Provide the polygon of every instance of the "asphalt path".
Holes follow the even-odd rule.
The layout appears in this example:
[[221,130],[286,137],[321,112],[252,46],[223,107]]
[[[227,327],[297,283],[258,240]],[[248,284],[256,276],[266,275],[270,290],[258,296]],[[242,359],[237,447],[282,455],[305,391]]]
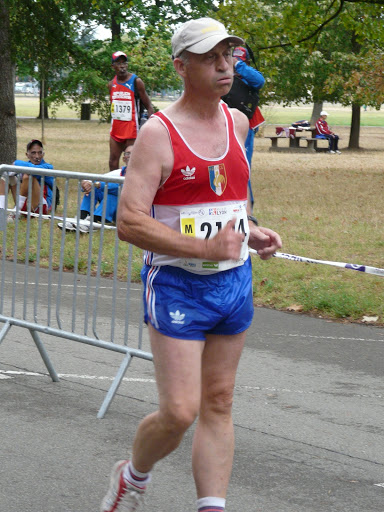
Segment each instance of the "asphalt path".
[[[384,329],[364,325],[337,323],[295,314],[257,308],[240,365],[235,391],[234,414],[236,449],[234,468],[227,498],[227,512],[384,512]],[[96,512],[107,487],[111,468],[115,461],[127,457],[137,424],[143,416],[156,408],[157,400],[152,362],[134,359],[104,419],[97,419],[96,415],[122,360],[122,355],[99,348],[42,334],[41,338],[60,377],[60,383],[52,383],[28,330],[13,326],[0,345],[0,512]],[[156,466],[147,495],[146,512],[196,512],[190,456],[193,428],[177,451]],[[71,292],[68,286],[68,297],[61,304],[63,318],[70,317]],[[134,290],[133,308],[140,306],[140,290]],[[123,300],[116,320],[125,315]],[[149,349],[147,333],[144,329],[144,350]],[[133,327],[138,329],[139,315],[133,315]],[[107,289],[111,282],[105,279],[103,286]],[[101,326],[108,330],[107,321]]]

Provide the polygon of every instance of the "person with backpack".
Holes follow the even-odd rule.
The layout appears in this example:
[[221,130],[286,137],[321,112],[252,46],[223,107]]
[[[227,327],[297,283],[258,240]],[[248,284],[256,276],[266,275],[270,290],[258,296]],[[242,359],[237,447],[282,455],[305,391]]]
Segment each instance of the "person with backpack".
[[[234,81],[230,92],[222,98],[230,107],[237,108],[247,115],[249,122],[249,126],[248,135],[245,144],[246,156],[251,170],[255,134],[259,128],[265,121],[258,106],[259,94],[260,89],[264,86],[265,80],[261,72],[254,68],[250,64],[250,55],[248,50],[243,47],[239,46],[234,48],[233,52],[234,70]],[[249,190],[252,209],[254,204],[253,191],[249,180]]]
[[147,111],[149,117],[153,114],[154,110],[149,97],[146,91],[144,83],[138,76],[128,71],[127,67],[128,63],[128,57],[123,51],[117,51],[112,54],[112,67],[117,75],[109,82],[108,86],[110,95],[111,109],[110,148],[109,167],[111,172],[119,167],[120,156],[127,146],[133,144],[137,136],[140,125],[140,104],[142,103]]
[[[260,90],[265,84],[265,80],[261,72],[251,66],[249,52],[245,47],[236,47],[233,52],[235,76],[239,76],[243,82],[253,89],[258,94]],[[251,167],[252,157],[253,153],[254,137],[258,127],[264,122],[264,119],[257,104],[249,120],[250,125],[247,139],[245,145],[247,158]]]

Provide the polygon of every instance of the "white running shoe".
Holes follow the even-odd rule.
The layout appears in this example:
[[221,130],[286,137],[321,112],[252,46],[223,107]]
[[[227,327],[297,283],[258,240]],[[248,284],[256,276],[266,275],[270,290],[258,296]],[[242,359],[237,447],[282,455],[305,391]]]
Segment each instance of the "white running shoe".
[[89,233],[90,231],[90,225],[89,221],[83,221],[81,219],[77,226],[80,232],[83,233]]
[[331,150],[329,150],[328,153],[333,154],[335,154],[335,151]]
[[58,227],[61,229],[65,229],[65,231],[76,231],[76,225],[72,222],[67,221],[64,223],[58,223]]
[[10,212],[7,217],[7,223],[14,223],[17,219],[18,217],[20,220],[20,213],[17,217],[16,211],[17,210]]
[[341,154],[341,151],[337,150],[334,152],[337,154]]
[[110,486],[106,495],[103,500],[100,511],[103,512],[135,512],[139,510],[140,506],[144,504],[144,496],[145,488],[143,489],[135,487],[124,480],[123,475],[125,469],[129,462],[128,460],[123,460],[116,463],[113,468],[110,481]]
[[78,228],[81,233],[87,233],[87,234],[91,231],[100,230],[102,226],[102,224],[94,221],[92,221],[90,216],[87,216],[86,219],[80,220],[78,224]]

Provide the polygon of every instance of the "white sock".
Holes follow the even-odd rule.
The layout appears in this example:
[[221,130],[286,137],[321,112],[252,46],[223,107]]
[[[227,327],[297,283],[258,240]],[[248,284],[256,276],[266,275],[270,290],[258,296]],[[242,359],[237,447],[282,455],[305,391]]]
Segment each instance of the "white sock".
[[204,509],[202,508],[204,507],[217,507],[220,509],[224,510],[226,501],[224,498],[216,497],[205,497],[197,500],[197,504],[198,510]]
[[27,197],[25,196],[19,196],[19,209],[20,209],[24,206],[25,202],[27,199]]
[[0,195],[0,209],[5,209],[5,195]]
[[135,469],[131,461],[127,465],[123,473],[123,478],[128,482],[140,489],[145,489],[147,484],[151,481],[151,473],[142,473]]

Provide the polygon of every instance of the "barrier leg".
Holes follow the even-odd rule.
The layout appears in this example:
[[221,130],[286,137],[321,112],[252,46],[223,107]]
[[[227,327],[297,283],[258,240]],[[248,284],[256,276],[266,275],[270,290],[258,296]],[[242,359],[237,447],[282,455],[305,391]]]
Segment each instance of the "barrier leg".
[[51,362],[47,352],[37,332],[31,329],[29,329],[29,330],[42,358],[49,373],[53,382],[59,382],[59,377],[54,368]]
[[11,324],[8,320],[4,325],[4,326],[0,332],[0,344],[1,344],[5,337],[11,327]]
[[120,366],[115,378],[103,402],[102,406],[101,406],[97,415],[97,419],[102,419],[106,413],[119,387],[127,369],[129,367],[132,357],[128,352],[124,357],[123,361]]

